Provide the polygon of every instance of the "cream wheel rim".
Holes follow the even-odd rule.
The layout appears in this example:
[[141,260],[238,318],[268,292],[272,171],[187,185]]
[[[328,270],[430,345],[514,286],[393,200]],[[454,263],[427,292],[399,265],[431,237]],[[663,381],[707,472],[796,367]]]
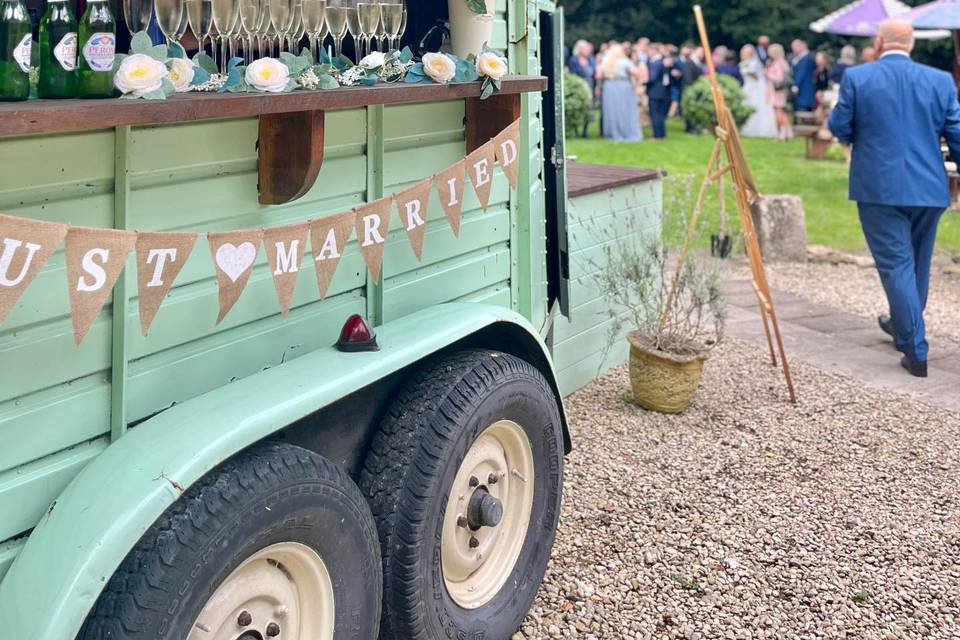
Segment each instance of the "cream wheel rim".
[[187,636],[187,640],[333,640],[335,619],[333,586],[330,575],[322,559],[313,549],[300,543],[285,542],[268,546],[249,557],[228,576],[208,600]]
[[[533,453],[528,437],[518,423],[503,419],[488,427],[474,442],[461,464],[451,489],[444,518],[441,541],[441,565],[446,588],[453,601],[465,609],[476,609],[486,604],[498,594],[512,573],[523,547],[532,511],[535,485]],[[498,505],[503,511],[498,523],[491,526],[492,521]],[[478,504],[492,507],[479,516]]]

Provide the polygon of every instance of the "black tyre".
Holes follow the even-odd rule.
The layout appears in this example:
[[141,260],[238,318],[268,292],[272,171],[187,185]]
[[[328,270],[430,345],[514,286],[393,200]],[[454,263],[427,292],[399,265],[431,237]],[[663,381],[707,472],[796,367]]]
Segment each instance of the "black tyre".
[[561,419],[552,389],[537,369],[525,361],[500,352],[468,351],[446,356],[422,369],[398,395],[375,437],[361,477],[361,487],[370,502],[378,526],[384,563],[384,606],[380,637],[384,640],[434,640],[442,638],[508,639],[517,630],[535,597],[549,559],[557,525],[562,489],[563,452]]
[[371,640],[377,637],[382,578],[375,522],[357,486],[331,462],[302,448],[278,444],[255,448],[222,465],[186,492],[141,539],[110,580],[79,636],[79,640],[217,640],[224,638],[251,640]]

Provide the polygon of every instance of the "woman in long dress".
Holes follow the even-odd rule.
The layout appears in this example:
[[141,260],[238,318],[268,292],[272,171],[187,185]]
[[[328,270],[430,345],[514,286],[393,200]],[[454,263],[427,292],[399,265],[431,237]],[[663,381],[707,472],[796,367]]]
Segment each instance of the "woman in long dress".
[[769,60],[766,70],[766,77],[768,84],[768,100],[775,110],[777,130],[776,140],[787,140],[793,137],[792,127],[786,109],[788,99],[794,83],[790,64],[787,62],[783,46],[779,44],[772,44],[768,50]]
[[741,48],[739,68],[744,81],[743,87],[748,105],[754,109],[753,113],[743,126],[741,132],[743,136],[748,137],[774,138],[777,134],[777,128],[775,110],[768,100],[767,80],[764,71],[764,67],[758,57],[754,46],[748,44]]
[[639,120],[638,101],[634,82],[639,78],[640,72],[638,68],[626,55],[624,48],[620,45],[612,45],[604,57],[601,68],[602,86],[602,117],[604,137],[613,141],[628,142],[640,142],[643,136]]

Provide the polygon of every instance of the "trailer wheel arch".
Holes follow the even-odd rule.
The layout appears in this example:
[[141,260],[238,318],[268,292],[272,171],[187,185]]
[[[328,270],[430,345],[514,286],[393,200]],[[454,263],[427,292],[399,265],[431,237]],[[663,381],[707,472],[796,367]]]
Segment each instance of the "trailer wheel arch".
[[[432,307],[378,327],[382,345],[403,345],[377,354],[339,354],[331,350],[321,350],[245,378],[178,405],[143,422],[96,457],[70,483],[41,518],[0,585],[0,616],[11,636],[56,640],[75,637],[107,581],[143,534],[184,491],[217,466],[255,444],[275,436],[296,423],[352,393],[404,371],[445,350],[475,347],[499,350],[522,357],[541,370],[553,388],[563,422],[564,444],[569,450],[569,435],[548,349],[533,326],[522,316],[506,308],[472,303],[455,303]],[[313,371],[339,371],[324,385],[303,385]],[[268,401],[271,392],[283,402]]]

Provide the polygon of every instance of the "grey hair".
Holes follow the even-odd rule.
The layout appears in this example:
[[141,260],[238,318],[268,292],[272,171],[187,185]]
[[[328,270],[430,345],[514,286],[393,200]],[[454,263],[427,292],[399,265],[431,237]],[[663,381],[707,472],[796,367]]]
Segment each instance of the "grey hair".
[[581,39],[581,40],[576,41],[574,45],[572,50],[574,55],[580,55],[580,51],[589,46],[589,43],[585,40]]
[[842,47],[840,54],[839,62],[851,66],[856,65],[856,48],[852,45],[846,45]]

